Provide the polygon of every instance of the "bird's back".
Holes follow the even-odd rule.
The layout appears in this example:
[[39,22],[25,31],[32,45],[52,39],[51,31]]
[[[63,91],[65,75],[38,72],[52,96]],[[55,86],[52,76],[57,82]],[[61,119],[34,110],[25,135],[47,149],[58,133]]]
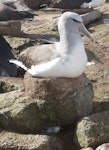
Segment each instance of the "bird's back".
[[31,67],[33,65],[37,65],[45,63],[57,57],[58,56],[56,48],[56,44],[42,44],[44,45],[37,46],[33,46],[26,49],[22,52],[21,53],[19,56],[19,60],[24,63],[27,67]]

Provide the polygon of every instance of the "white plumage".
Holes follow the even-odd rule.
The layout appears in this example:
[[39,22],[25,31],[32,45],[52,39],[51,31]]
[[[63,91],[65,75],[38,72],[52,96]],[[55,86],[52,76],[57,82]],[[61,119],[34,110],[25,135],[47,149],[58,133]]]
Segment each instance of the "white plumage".
[[93,8],[98,7],[104,3],[105,3],[106,0],[91,0],[91,2],[87,3],[88,2],[84,2],[81,6],[81,8]]

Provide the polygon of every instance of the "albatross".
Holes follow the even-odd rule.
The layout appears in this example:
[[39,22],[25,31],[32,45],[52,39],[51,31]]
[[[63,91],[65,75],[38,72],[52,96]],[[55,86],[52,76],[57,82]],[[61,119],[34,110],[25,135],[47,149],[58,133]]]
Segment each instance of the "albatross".
[[58,22],[58,29],[60,36],[60,41],[53,44],[44,44],[39,46],[35,46],[28,48],[21,53],[19,58],[23,61],[14,60],[14,59],[9,60],[10,63],[13,63],[19,66],[25,70],[31,75],[35,77],[50,77],[54,78],[58,77],[75,78],[80,76],[84,71],[87,64],[87,56],[81,34],[81,32],[85,35],[92,41],[94,40],[92,35],[90,33],[85,27],[83,23],[83,21],[80,15],[76,13],[72,12],[66,12],[64,13],[63,13]]

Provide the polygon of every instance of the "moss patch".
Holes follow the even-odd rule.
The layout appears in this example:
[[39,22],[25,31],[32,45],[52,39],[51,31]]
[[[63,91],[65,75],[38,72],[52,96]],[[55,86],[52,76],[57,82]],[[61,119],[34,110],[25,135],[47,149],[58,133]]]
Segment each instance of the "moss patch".
[[12,91],[13,91],[17,88],[13,85],[10,85],[3,81],[0,81],[0,93],[6,93]]

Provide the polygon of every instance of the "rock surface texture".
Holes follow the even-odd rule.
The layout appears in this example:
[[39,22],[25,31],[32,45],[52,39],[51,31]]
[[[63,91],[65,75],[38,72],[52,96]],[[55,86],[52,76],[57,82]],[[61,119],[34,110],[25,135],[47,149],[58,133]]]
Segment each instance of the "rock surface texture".
[[0,134],[0,150],[19,150],[17,149],[22,150],[62,150],[63,148],[63,147],[59,139],[53,136],[41,135],[31,135],[33,134],[26,135],[9,132],[3,131]]
[[26,74],[24,78],[24,80],[22,84],[24,83],[24,93],[23,91],[18,89],[18,90],[11,91],[8,93],[4,93],[0,95],[0,127],[11,130],[20,132],[25,133],[37,132],[37,131],[50,126],[59,125],[64,126],[74,124],[78,119],[91,113],[92,109],[92,104],[93,92],[91,83],[90,83],[84,75],[76,79],[67,79],[63,78],[55,79],[34,78],[27,74]]
[[87,117],[84,117],[77,125],[77,129],[76,133],[78,144],[79,142],[80,147],[90,147],[88,146],[95,148],[99,145],[103,143],[104,143],[108,142],[109,138],[109,111],[105,111],[101,113],[98,113],[91,115]]

